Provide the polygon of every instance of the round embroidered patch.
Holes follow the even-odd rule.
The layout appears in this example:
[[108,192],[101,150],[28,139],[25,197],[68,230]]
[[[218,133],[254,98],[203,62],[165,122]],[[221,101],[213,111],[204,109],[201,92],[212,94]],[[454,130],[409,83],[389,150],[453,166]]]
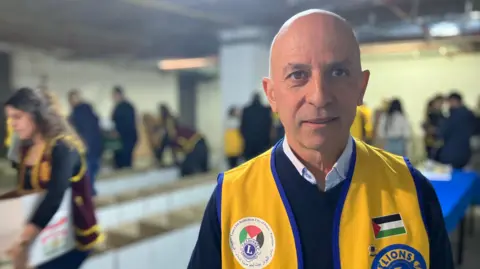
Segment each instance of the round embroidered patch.
[[238,220],[232,227],[230,233],[230,245],[232,252],[241,266],[244,268],[248,268],[252,269],[257,268],[264,268],[271,262],[275,251],[275,239],[271,227],[263,219],[252,217],[248,217]]
[[407,245],[401,244],[395,244],[384,248],[377,254],[372,264],[372,269],[394,269],[398,268],[413,269],[425,269],[427,268],[425,260],[423,256],[415,249]]

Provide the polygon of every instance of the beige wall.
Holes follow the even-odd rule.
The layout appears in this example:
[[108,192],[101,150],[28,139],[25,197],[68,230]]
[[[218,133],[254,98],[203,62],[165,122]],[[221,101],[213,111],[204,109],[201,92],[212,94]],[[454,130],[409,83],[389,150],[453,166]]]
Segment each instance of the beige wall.
[[[174,112],[178,110],[176,76],[172,74],[160,74],[153,65],[145,63],[134,63],[124,64],[112,62],[92,61],[67,61],[56,58],[53,54],[31,49],[22,49],[11,50],[13,57],[13,83],[15,88],[24,86],[35,87],[39,85],[42,76],[48,76],[48,88],[57,94],[66,112],[69,112],[66,95],[68,91],[74,88],[80,89],[86,99],[91,102],[102,120],[109,120],[113,107],[111,96],[111,90],[114,85],[123,85],[127,96],[137,108],[139,125],[142,113],[149,112],[155,113],[158,102],[167,102]],[[137,155],[148,155],[149,151],[145,138],[143,128],[140,128],[140,143],[137,149]]]
[[206,138],[211,151],[211,165],[218,168],[222,166],[223,158],[222,150],[223,148],[223,125],[221,122],[223,117],[220,112],[224,110],[221,102],[222,98],[220,90],[219,80],[214,80],[205,83],[201,83],[197,89],[196,99],[197,105],[196,122],[197,120],[197,128]]
[[410,120],[414,131],[417,135],[421,135],[420,123],[424,120],[426,101],[432,96],[439,93],[443,94],[447,94],[453,89],[457,89],[462,93],[467,104],[472,107],[476,104],[476,100],[480,94],[480,54],[469,54],[450,57],[443,57],[438,54],[429,56],[419,57],[415,57],[411,55],[399,56],[366,56],[362,58],[363,68],[371,70],[371,77],[365,99],[368,105],[372,107],[378,106],[382,99],[386,97],[399,97],[403,102],[404,107]]
[[92,102],[99,114],[104,118],[109,118],[113,107],[111,96],[111,90],[114,85],[120,85],[124,86],[127,96],[136,105],[139,112],[155,111],[156,105],[161,101],[169,103],[173,110],[177,110],[176,76],[168,74],[164,76],[158,72],[155,67],[140,63],[133,63],[129,65],[124,65],[112,62],[90,61],[65,61],[56,58],[52,55],[38,51],[21,49],[13,52],[13,82],[15,87],[28,86],[33,87],[38,86],[42,75],[48,76],[48,88],[58,94],[62,102],[66,105],[66,93],[73,88],[81,89],[85,98]]

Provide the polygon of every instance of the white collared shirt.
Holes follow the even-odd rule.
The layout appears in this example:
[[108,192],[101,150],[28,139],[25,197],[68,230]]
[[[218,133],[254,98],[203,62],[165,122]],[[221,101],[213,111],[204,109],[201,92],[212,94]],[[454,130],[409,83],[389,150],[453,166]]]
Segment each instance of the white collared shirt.
[[[345,148],[337,161],[334,165],[331,171],[326,175],[325,182],[325,187],[324,191],[328,191],[346,179],[350,163],[352,152],[353,154],[353,138],[349,137],[347,144]],[[287,137],[285,137],[283,141],[283,149],[286,155],[295,167],[301,176],[306,179],[310,183],[315,185],[317,184],[316,180],[314,176],[301,162],[295,155],[292,151],[287,141]]]

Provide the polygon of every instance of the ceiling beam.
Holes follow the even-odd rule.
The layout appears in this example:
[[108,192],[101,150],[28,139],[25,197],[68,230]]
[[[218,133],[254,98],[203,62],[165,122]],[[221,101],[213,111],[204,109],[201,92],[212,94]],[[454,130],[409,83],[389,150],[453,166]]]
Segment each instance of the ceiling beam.
[[233,20],[229,17],[225,17],[221,15],[208,13],[186,7],[172,2],[161,0],[121,0],[124,2],[147,8],[151,8],[160,10],[166,12],[193,19],[196,19],[211,22],[222,25],[227,26],[237,26],[241,23]]
[[14,14],[0,11],[0,33],[9,36],[16,36],[20,39],[33,44],[37,43],[41,40],[53,41],[51,45],[58,45],[71,48],[82,49],[83,46],[90,47],[102,47],[117,48],[123,50],[131,49],[148,45],[141,34],[137,36],[117,34],[106,30],[100,30],[75,24],[63,23],[53,23],[46,20],[35,20],[34,18],[21,16],[14,16]]

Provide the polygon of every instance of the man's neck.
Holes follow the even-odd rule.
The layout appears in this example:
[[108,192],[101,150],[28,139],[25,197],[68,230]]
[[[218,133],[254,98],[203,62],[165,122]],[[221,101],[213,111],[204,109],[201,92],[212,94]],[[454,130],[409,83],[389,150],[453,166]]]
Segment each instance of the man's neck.
[[314,176],[318,180],[325,180],[326,176],[333,168],[333,167],[340,157],[346,146],[348,142],[348,138],[342,142],[338,143],[329,143],[321,149],[308,149],[303,147],[295,140],[288,140],[290,146],[293,152],[297,157]]

